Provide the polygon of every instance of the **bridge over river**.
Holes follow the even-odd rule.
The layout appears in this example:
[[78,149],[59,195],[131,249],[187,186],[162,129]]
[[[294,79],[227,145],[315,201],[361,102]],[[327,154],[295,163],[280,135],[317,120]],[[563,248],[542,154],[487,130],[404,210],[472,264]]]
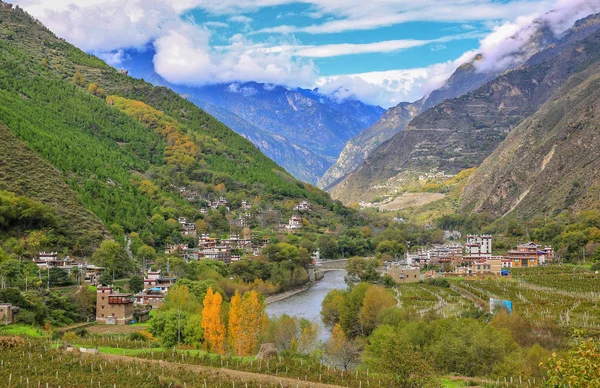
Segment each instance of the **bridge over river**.
[[345,270],[345,269],[348,259],[337,259],[333,260],[330,260],[318,261],[315,266],[316,268],[320,268],[323,272],[330,271],[334,271]]

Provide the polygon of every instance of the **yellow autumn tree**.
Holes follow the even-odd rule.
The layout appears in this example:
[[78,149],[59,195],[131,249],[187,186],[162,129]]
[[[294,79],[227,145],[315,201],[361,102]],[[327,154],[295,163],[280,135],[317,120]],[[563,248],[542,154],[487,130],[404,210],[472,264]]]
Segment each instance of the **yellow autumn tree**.
[[[245,356],[255,354],[258,350],[259,340],[267,324],[266,305],[261,299],[257,291],[253,290],[245,293],[239,305],[239,325],[233,335],[235,345],[234,349],[238,356]],[[233,298],[232,300],[232,309],[233,307]],[[230,332],[230,338],[232,335]]]
[[241,343],[242,329],[241,314],[242,316],[242,299],[237,289],[235,293],[231,300],[229,311],[228,328],[228,340],[230,346],[233,352],[238,355],[241,355],[242,351]]
[[225,326],[221,318],[221,312],[222,298],[220,294],[213,292],[212,288],[209,288],[203,301],[202,320],[202,327],[204,331],[205,346],[209,351],[220,354],[224,354],[224,342],[226,333]]
[[380,323],[380,319],[379,315],[383,309],[391,307],[396,304],[395,298],[384,288],[380,286],[373,286],[368,289],[363,300],[363,302],[359,312],[358,318],[363,330],[366,335],[370,334]]

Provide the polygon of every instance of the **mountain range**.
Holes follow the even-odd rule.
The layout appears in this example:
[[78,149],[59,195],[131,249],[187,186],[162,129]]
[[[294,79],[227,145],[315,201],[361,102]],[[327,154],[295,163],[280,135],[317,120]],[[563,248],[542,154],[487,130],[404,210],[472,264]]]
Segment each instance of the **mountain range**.
[[338,158],[347,141],[376,122],[384,112],[383,108],[366,104],[352,98],[341,100],[319,93],[318,89],[312,90],[251,82],[190,86],[170,84],[156,73],[151,65],[153,53],[152,49],[143,52],[129,51],[121,65],[127,69],[130,75],[147,80],[156,85],[164,85],[176,91],[253,143],[263,152],[296,178],[314,184]]
[[[471,92],[434,104],[410,120],[405,129],[396,134],[369,154],[363,164],[332,188],[331,192],[334,197],[348,203],[372,200],[378,196],[392,192],[397,181],[401,181],[406,176],[433,173],[455,174],[464,169],[479,166],[523,120],[532,115],[548,102],[570,78],[580,73],[597,60],[599,52],[588,48],[597,39],[600,20],[599,15],[592,15],[579,21],[562,35],[550,39],[547,27],[539,26],[541,33],[536,35],[546,46],[538,51],[532,51],[526,62],[514,69],[506,71]],[[487,77],[481,77],[480,81],[485,82]]]

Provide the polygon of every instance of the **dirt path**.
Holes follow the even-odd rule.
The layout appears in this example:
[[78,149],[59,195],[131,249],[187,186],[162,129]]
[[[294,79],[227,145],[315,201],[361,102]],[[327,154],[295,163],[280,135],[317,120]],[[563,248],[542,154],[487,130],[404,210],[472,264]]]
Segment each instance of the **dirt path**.
[[259,383],[278,383],[283,388],[344,388],[340,386],[314,382],[297,380],[292,378],[279,377],[243,371],[229,369],[195,365],[174,363],[170,362],[125,356],[100,353],[101,354],[95,355],[108,360],[126,362],[140,362],[157,364],[161,367],[183,368],[193,372],[199,372],[211,374],[215,376],[225,376],[241,380],[252,381]]

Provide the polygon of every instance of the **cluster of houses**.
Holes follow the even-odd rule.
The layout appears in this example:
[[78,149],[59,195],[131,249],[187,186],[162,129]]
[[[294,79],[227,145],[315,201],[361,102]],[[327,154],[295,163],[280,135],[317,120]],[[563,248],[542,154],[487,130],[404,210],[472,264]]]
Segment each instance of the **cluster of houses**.
[[59,258],[58,252],[39,252],[38,257],[33,259],[33,261],[41,270],[48,270],[51,268],[58,268],[64,270],[70,275],[74,272],[76,272],[82,282],[93,284],[97,284],[98,280],[104,271],[104,267],[88,264],[85,259],[73,259],[68,256],[64,258]]
[[165,254],[172,255],[181,255],[186,261],[197,260],[218,260],[227,264],[241,260],[241,255],[250,256],[258,256],[263,248],[267,246],[269,242],[268,238],[261,240],[259,244],[252,244],[251,239],[246,236],[242,236],[238,233],[231,231],[228,239],[223,239],[212,237],[208,234],[202,234],[197,237],[196,241],[197,243],[195,248],[190,248],[185,244],[172,244],[167,246],[165,250]]
[[481,275],[500,275],[511,268],[521,268],[536,267],[554,261],[554,252],[551,246],[543,247],[532,242],[518,245],[516,249],[508,251],[505,255],[499,256],[492,255],[492,235],[469,235],[464,246],[459,244],[443,245],[435,245],[428,249],[422,249],[414,253],[407,253],[404,261],[393,263],[388,263],[384,269],[385,273],[390,275],[396,282],[416,281],[423,280],[418,276],[414,276],[420,273],[421,269],[436,266],[441,273],[464,276]]

